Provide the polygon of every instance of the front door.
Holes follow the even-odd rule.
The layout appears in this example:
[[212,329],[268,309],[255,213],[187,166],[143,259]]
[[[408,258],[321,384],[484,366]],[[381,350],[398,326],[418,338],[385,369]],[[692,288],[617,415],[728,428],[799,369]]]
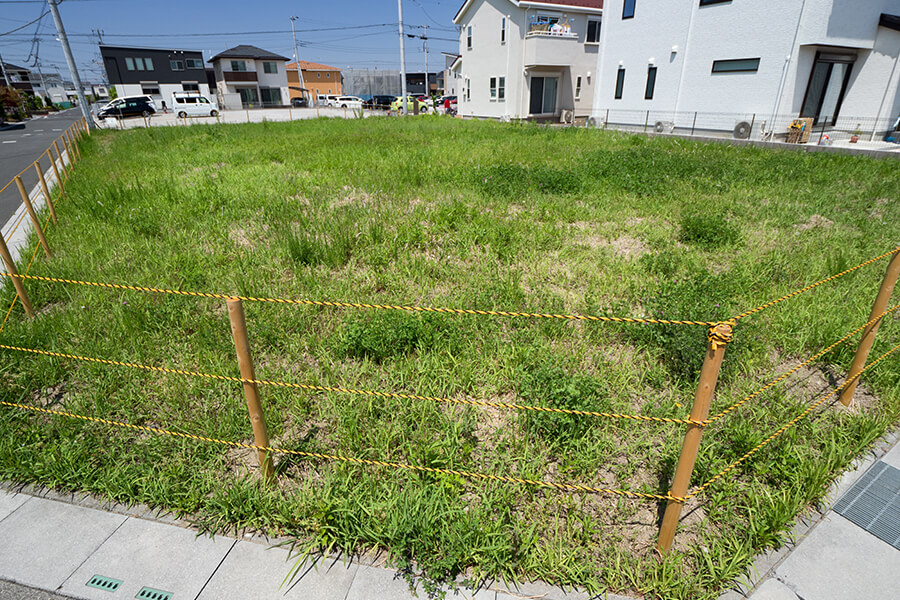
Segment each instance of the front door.
[[530,96],[529,113],[533,115],[555,113],[556,109],[557,87],[558,79],[554,77],[536,77],[532,76]]
[[800,116],[813,118],[816,125],[823,118],[827,124],[834,125],[837,119],[850,77],[853,63],[856,59],[856,54],[845,54],[818,52],[811,74]]
[[253,104],[258,104],[259,100],[258,93],[256,88],[242,87],[237,89],[240,95],[242,104],[246,106]]

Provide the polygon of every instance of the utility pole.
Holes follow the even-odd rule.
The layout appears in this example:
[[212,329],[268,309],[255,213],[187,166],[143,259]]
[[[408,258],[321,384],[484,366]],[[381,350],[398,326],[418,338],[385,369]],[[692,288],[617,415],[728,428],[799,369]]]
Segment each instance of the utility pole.
[[[0,55],[0,71],[2,71],[2,75],[4,79],[6,88],[7,87],[11,87],[10,84],[7,74],[5,66],[2,59],[2,55]],[[402,37],[401,39],[401,45],[402,43]]]
[[430,82],[429,77],[428,64],[427,27],[428,29],[427,23],[424,27],[424,33],[423,38],[424,42],[425,64],[425,94],[426,98],[431,98]]
[[82,113],[87,123],[90,128],[95,128],[92,116],[86,99],[84,93],[82,85],[75,62],[58,9],[57,0],[48,0],[49,7],[52,14],[59,38],[76,90],[76,94],[78,98]]
[[296,65],[298,73],[299,86],[301,89],[301,97],[306,98],[306,95],[303,89],[305,87],[303,79],[302,70],[299,63],[299,54],[297,41],[295,31],[294,21],[300,18],[296,16],[291,16],[290,19],[291,23]]
[[404,116],[408,115],[408,103],[406,77],[405,52],[405,38],[403,26],[403,21],[402,0],[398,0],[399,26],[400,49],[401,67],[401,99],[402,113]]

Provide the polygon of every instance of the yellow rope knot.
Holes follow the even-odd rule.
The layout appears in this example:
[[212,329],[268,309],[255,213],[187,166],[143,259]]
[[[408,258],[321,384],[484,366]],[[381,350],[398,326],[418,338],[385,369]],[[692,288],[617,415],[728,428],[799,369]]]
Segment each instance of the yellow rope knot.
[[733,340],[733,328],[736,323],[735,319],[717,323],[708,329],[708,340],[711,345],[713,350],[717,349],[719,345],[725,346]]

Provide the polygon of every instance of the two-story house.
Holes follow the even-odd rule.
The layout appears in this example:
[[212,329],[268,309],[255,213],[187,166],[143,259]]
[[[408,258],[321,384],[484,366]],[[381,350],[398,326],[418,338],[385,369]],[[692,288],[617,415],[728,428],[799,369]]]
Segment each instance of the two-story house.
[[290,101],[289,87],[286,69],[287,58],[251,45],[240,45],[219,53],[209,60],[213,65],[219,98],[219,105],[226,108],[287,106]]
[[760,136],[763,121],[770,132],[784,133],[792,117],[809,117],[817,124],[854,130],[859,122],[862,132],[882,131],[895,121],[900,110],[900,0],[782,0],[762,4],[748,0],[607,0],[594,114],[613,123],[644,123],[691,128],[697,111],[696,127],[706,129],[733,130],[736,137]]
[[459,58],[452,63],[451,72],[459,78],[458,113],[463,116],[509,119],[557,119],[589,114],[593,106],[604,0],[466,0],[452,20],[460,29]]
[[[298,98],[304,98],[312,104],[320,95],[343,95],[343,80],[340,68],[318,63],[302,60],[298,62],[287,63],[286,67],[291,99]],[[298,63],[301,69],[298,73]]]
[[172,48],[159,48],[124,46],[116,46],[101,44],[99,47],[109,83],[115,90],[118,97],[137,95],[149,95],[155,99],[159,108],[163,100],[170,103],[173,92],[194,92],[208,97],[210,93],[208,78],[202,54],[199,50],[191,50]]

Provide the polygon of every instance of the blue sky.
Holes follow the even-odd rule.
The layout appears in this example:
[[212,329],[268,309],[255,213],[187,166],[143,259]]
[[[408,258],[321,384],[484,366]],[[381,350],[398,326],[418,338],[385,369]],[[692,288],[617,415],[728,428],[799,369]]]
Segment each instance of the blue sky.
[[[205,59],[222,50],[240,44],[251,44],[293,58],[293,48],[289,18],[295,14],[300,59],[341,67],[399,69],[398,14],[396,0],[333,0],[321,2],[269,0],[62,0],[60,11],[83,81],[100,82],[104,78],[94,30],[101,30],[106,44],[194,49],[203,51]],[[45,73],[58,71],[68,80],[68,73],[52,19],[49,13],[40,21],[8,35],[2,35],[39,17],[47,8],[45,0],[0,0],[0,53],[4,61],[32,68],[36,49]],[[451,21],[463,0],[403,0],[404,20],[407,33],[420,36],[428,25],[429,70],[443,69],[442,51],[455,52],[458,48],[456,32]],[[422,40],[406,38],[407,70],[423,70],[425,62]]]

